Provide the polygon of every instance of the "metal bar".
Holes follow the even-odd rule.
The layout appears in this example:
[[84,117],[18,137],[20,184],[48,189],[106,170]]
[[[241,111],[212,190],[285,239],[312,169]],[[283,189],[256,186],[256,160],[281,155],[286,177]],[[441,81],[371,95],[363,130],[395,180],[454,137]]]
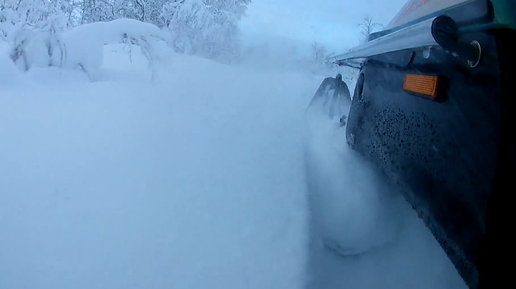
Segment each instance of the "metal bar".
[[358,46],[346,53],[334,56],[334,62],[353,59],[365,58],[385,53],[409,49],[434,46],[439,46],[434,37],[432,31],[433,22],[437,17],[432,18],[402,29],[396,31],[368,42]]
[[345,66],[357,69],[361,69],[361,66],[362,62],[355,59],[356,60],[346,60],[334,62],[340,66]]

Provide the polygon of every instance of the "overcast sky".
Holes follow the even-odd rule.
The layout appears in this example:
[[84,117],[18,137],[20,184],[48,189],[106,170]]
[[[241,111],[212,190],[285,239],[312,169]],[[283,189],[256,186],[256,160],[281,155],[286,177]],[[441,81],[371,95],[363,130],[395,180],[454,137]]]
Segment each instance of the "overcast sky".
[[366,15],[370,15],[377,22],[386,26],[395,15],[408,0],[253,0],[249,7],[246,18],[242,20],[241,26],[246,38],[263,38],[269,36],[292,43],[311,43],[315,40],[325,44],[332,50],[339,50],[357,45],[360,34],[360,30],[357,26]]

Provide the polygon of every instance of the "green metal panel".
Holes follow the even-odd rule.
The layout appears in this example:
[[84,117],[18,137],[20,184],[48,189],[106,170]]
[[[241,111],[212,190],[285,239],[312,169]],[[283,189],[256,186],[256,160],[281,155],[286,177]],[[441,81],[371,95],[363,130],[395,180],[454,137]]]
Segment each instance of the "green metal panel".
[[500,27],[503,27],[512,29],[516,29],[516,0],[491,0],[494,9],[495,15],[495,19],[493,23]]

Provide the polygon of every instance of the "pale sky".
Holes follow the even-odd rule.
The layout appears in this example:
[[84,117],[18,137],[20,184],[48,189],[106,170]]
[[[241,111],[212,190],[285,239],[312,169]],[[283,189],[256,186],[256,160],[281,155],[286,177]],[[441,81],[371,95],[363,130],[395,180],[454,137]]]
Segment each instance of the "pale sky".
[[285,41],[311,44],[315,40],[322,43],[335,52],[339,50],[357,45],[360,34],[360,29],[358,25],[366,15],[370,15],[376,22],[387,25],[395,15],[408,0],[253,0],[248,9],[247,16],[241,21],[241,27],[245,38],[257,37],[261,38],[271,36],[276,39],[285,39]]

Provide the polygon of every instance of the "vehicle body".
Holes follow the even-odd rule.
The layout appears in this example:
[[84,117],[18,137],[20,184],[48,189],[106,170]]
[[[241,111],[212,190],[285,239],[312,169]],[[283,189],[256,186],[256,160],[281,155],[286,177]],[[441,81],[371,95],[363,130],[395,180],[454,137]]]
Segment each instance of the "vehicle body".
[[505,251],[510,249],[505,236],[510,235],[509,216],[509,196],[516,191],[513,180],[516,160],[515,121],[515,87],[510,82],[516,80],[516,43],[511,39],[516,38],[516,0],[412,0],[407,3],[385,30],[372,34],[367,42],[333,59],[338,65],[360,66],[360,73],[353,95],[346,128],[346,139],[349,146],[371,162],[402,190],[404,196],[429,228],[468,286],[472,289],[502,286],[509,276],[501,265]]

